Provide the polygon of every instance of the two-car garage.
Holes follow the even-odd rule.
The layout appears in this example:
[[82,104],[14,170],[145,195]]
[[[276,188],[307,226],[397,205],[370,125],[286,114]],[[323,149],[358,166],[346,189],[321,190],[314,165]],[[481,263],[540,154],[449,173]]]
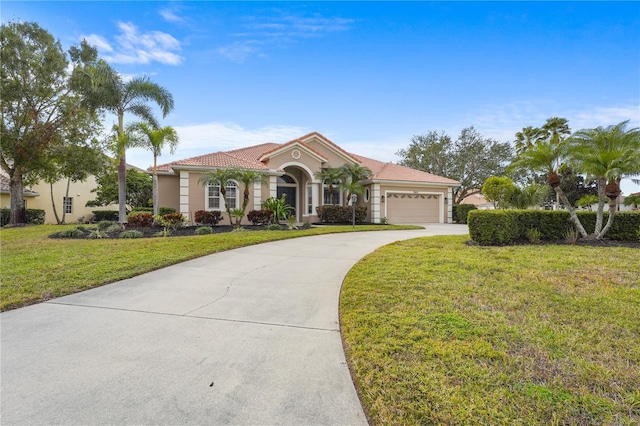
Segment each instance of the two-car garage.
[[392,224],[413,223],[439,223],[444,221],[444,215],[442,210],[444,206],[442,199],[443,194],[435,194],[410,192],[386,192],[385,196],[386,200],[385,206],[387,221]]

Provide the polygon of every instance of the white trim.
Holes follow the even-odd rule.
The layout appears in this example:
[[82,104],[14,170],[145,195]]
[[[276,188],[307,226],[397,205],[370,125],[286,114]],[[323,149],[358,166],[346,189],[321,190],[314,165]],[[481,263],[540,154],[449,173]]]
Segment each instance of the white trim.
[[[226,198],[222,196],[222,192],[219,192],[219,208],[209,207],[209,186],[219,186],[219,184],[206,184],[204,193],[205,197],[205,211],[212,211],[219,210],[222,212],[226,212]],[[239,182],[233,179],[229,179],[227,182],[231,181],[235,184],[236,188],[236,195],[235,199],[236,201],[236,205],[230,207],[233,209],[240,208],[241,204],[240,198],[241,194]]]
[[280,154],[285,153],[288,151],[292,151],[295,149],[301,149],[309,155],[317,160],[322,163],[326,163],[328,159],[323,157],[317,153],[309,147],[300,142],[295,142],[295,143],[288,145],[283,146],[276,150],[271,152],[266,155],[263,155],[257,160],[262,161],[266,159],[269,159]]
[[307,138],[303,140],[301,139],[302,142],[307,143],[313,140],[317,140],[319,142],[324,146],[335,154],[341,157],[346,160],[355,164],[361,164],[361,162],[342,151],[336,148],[332,145],[316,135],[317,134],[312,134]]
[[388,194],[392,193],[395,194],[401,194],[424,195],[433,195],[438,196],[439,212],[439,223],[444,223],[444,200],[445,194],[441,192],[412,191],[386,190],[384,194],[385,199],[384,214],[388,218],[387,212],[388,200]]
[[[308,175],[311,180],[312,183],[318,183],[322,182],[314,177],[314,173],[312,171],[306,164],[298,162],[288,162],[281,165],[280,167],[283,171],[286,167],[298,167],[304,170]],[[284,173],[280,173],[281,175]]]
[[270,175],[269,178],[269,191],[270,197],[277,198],[277,180],[278,176],[274,175]]
[[180,213],[184,215],[185,217],[189,218],[189,179],[189,171],[180,171],[179,178],[180,176],[180,187],[179,191],[180,201]]
[[444,183],[432,182],[410,181],[391,180],[387,180],[373,179],[374,180],[361,181],[362,184],[375,183],[387,185],[391,185],[414,186],[418,186],[430,188],[437,187],[457,187],[461,184]]
[[374,223],[380,223],[382,206],[381,205],[380,189],[380,185],[374,182],[371,189],[371,221]]
[[260,181],[255,181],[253,185],[253,195],[254,201],[253,206],[254,204],[254,210],[259,210],[261,209],[262,195],[262,182]]

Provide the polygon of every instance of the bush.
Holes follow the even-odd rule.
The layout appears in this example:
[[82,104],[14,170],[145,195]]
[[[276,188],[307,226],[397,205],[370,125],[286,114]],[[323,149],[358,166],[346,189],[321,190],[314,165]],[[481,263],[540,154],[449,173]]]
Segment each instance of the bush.
[[[104,231],[98,228],[97,228],[90,230],[88,236],[87,234],[87,238],[92,239],[97,239],[108,238],[108,234]],[[80,227],[77,228],[80,229]]]
[[471,204],[460,204],[455,207],[455,211],[453,215],[457,222],[463,224],[467,224],[467,219],[469,211],[478,209],[475,205]]
[[158,212],[160,216],[164,216],[164,215],[172,213],[176,213],[176,209],[171,207],[159,207]]
[[132,209],[130,213],[142,212],[147,213],[153,213],[153,208],[151,207],[136,207]]
[[108,210],[98,210],[96,211],[92,211],[93,215],[94,215],[93,220],[98,222],[105,221],[113,221],[117,222],[119,219],[119,213],[118,211]]
[[[26,223],[39,225],[44,224],[45,220],[45,211],[40,209],[26,209]],[[10,217],[10,208],[2,208],[0,211],[0,226],[4,226],[9,223]]]
[[[472,239],[481,245],[501,245],[528,240],[527,230],[534,229],[540,232],[540,240],[562,240],[567,238],[574,226],[567,211],[521,210],[477,210],[469,212],[468,218],[470,235]],[[636,231],[640,225],[640,212],[617,212],[611,227],[604,237],[608,239],[626,241],[634,241],[636,237]],[[587,233],[592,234],[595,228],[596,212],[583,211],[576,212]],[[608,213],[604,213],[603,227],[608,218]]]
[[195,232],[196,235],[206,235],[214,233],[212,228],[207,226],[203,226],[196,229]]
[[140,238],[144,235],[141,231],[137,230],[126,230],[128,231],[124,231],[119,234],[119,238]]
[[[340,206],[328,205],[326,206],[318,206],[316,209],[320,222],[325,223],[352,223],[352,219],[353,211],[351,206]],[[367,206],[356,206],[355,219],[356,223],[362,223],[366,220],[367,210]]]
[[129,226],[140,227],[151,227],[153,224],[153,214],[146,212],[131,212],[127,217],[127,221]]
[[55,233],[52,235],[62,238],[76,238],[84,236],[84,231],[75,227],[76,228],[71,228],[66,230]]
[[282,229],[281,225],[276,223],[272,223],[267,226],[267,229],[272,231],[277,230],[275,231],[282,230]]
[[253,225],[260,225],[269,223],[272,221],[273,211],[269,209],[262,209],[260,210],[251,210],[247,215],[248,220],[252,222]]
[[156,216],[155,220],[156,219],[162,226],[170,228],[174,230],[180,227],[183,227],[185,222],[185,217],[180,213],[169,213],[162,216]]
[[100,229],[104,229],[116,224],[118,223],[115,221],[108,220],[104,220],[97,223],[97,227]]
[[114,233],[119,232],[124,230],[124,229],[123,225],[116,223],[110,222],[113,223],[105,228],[104,227],[104,232],[109,233]]
[[194,213],[194,219],[197,224],[204,225],[215,226],[221,221],[222,215],[221,211],[216,210],[212,211],[199,210]]

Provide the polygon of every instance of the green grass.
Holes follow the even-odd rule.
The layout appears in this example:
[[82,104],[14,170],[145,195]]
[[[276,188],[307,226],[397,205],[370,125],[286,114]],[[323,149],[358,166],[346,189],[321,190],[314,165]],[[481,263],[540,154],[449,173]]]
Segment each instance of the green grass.
[[[184,237],[132,239],[49,239],[48,235],[74,226],[41,225],[21,228],[1,229],[0,234],[1,251],[0,290],[0,310],[6,310],[77,292],[205,255],[231,249],[260,243],[304,236],[353,231],[352,226],[331,226],[294,231],[253,231]],[[385,226],[368,225],[355,227],[356,231],[414,229],[421,229],[414,226]]]
[[467,236],[453,237],[431,237],[394,243],[367,256],[350,271],[343,285],[340,304],[342,333],[348,360],[363,404],[372,425],[438,424],[443,425],[483,424],[534,425],[571,424],[581,425],[640,424],[640,251],[632,248],[601,248],[563,245],[488,247],[464,245]]

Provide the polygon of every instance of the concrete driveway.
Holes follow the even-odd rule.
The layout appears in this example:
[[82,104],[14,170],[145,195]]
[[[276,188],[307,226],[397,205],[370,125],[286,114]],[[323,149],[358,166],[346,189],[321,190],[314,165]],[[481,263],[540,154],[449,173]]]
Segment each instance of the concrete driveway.
[[282,424],[299,425],[363,425],[367,423],[346,365],[339,332],[338,305],[340,287],[347,272],[364,255],[387,243],[421,236],[469,233],[465,225],[429,225],[425,230],[348,233],[300,238],[258,245],[207,256],[102,287],[1,314],[1,423],[8,425],[93,424],[249,425]]

